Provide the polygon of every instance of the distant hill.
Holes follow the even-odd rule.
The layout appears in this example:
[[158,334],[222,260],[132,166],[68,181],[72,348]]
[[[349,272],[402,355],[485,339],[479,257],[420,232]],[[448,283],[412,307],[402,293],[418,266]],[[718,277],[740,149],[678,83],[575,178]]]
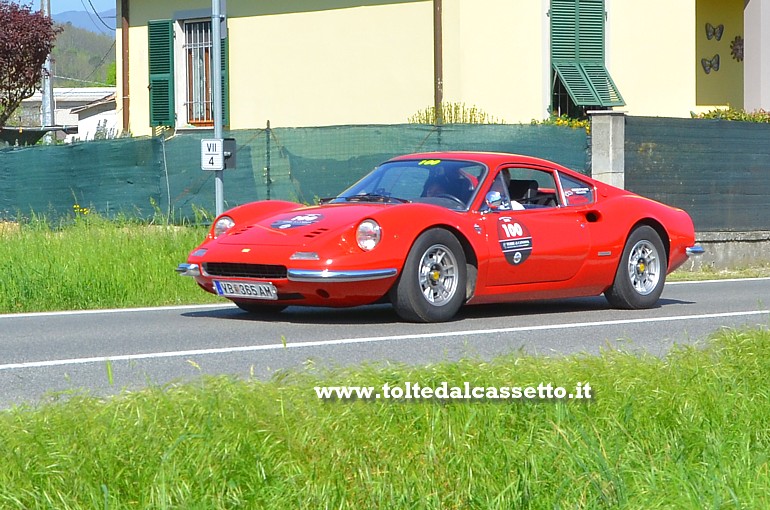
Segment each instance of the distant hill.
[[116,9],[112,9],[99,13],[98,17],[93,12],[83,11],[68,11],[53,15],[54,22],[63,25],[70,24],[75,27],[100,34],[106,35],[114,39],[115,35],[116,17]]
[[57,38],[52,53],[52,68],[54,76],[53,87],[81,87],[115,85],[115,69],[116,57],[114,33],[109,35],[97,33],[76,27],[73,23],[66,23]]

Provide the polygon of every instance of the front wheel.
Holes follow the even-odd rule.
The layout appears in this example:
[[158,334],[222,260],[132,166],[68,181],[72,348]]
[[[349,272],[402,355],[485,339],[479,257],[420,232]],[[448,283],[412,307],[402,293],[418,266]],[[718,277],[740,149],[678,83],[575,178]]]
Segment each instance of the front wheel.
[[662,242],[657,232],[649,226],[641,226],[633,231],[626,242],[618,269],[612,286],[605,292],[605,296],[613,307],[624,309],[641,309],[653,307],[658,301],[662,292],[665,281],[667,268],[667,256]]
[[401,274],[397,282],[390,292],[390,298],[396,312],[402,319],[415,322],[440,322],[451,320],[465,301],[467,273],[466,260],[462,247],[455,236],[443,229],[431,229],[418,237],[408,255]]

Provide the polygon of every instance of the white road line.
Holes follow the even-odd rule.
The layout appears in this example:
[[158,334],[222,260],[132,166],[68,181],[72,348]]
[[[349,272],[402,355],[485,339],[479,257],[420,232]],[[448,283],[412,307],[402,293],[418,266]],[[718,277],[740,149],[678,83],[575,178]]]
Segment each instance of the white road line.
[[215,304],[183,305],[152,307],[130,308],[102,309],[75,310],[44,312],[35,312],[8,314],[0,314],[0,320],[7,319],[37,317],[68,316],[73,315],[90,315],[137,312],[173,311],[176,310],[182,311],[187,310],[234,307],[235,305],[229,301]]
[[694,320],[761,315],[770,315],[770,310],[763,310],[663,317],[573,323],[518,327],[442,332],[440,333],[351,338],[295,343],[262,345],[149,353],[39,361],[4,364],[0,366],[0,371],[6,370],[60,366],[135,360],[141,360],[248,352],[317,347],[389,341],[442,338],[470,335],[486,335],[504,333],[596,327],[615,325]]
[[753,278],[739,278],[725,279],[703,280],[679,281],[666,281],[665,286],[673,285],[696,284],[723,283],[747,282],[760,281],[765,281],[770,280],[770,277],[755,277]]
[[[234,307],[235,305],[227,300],[220,303],[210,304],[165,306],[157,307],[123,308],[111,309],[75,310],[44,312],[36,312],[5,314],[0,314],[0,320],[5,319],[38,317],[80,315],[110,314],[115,313],[146,312],[184,310],[207,309]],[[691,281],[678,281],[666,282],[665,286],[674,285],[725,283],[762,281],[770,280],[770,277],[758,277],[754,278],[720,279],[711,280]]]

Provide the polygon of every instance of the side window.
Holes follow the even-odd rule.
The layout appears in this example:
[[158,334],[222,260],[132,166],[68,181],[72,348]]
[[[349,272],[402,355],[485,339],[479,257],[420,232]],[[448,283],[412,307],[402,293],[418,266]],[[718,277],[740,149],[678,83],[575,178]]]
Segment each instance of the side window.
[[507,167],[510,177],[508,188],[510,199],[523,205],[525,209],[531,209],[551,207],[557,206],[559,202],[558,197],[558,193],[552,172],[539,169],[522,167]]
[[564,204],[568,206],[586,205],[594,202],[594,190],[592,186],[582,181],[560,173],[559,177],[563,190],[566,203]]

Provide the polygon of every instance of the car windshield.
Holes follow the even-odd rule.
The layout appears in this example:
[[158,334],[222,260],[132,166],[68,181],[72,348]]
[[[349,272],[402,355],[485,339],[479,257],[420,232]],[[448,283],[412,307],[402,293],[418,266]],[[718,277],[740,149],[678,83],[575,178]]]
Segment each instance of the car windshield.
[[426,159],[418,160],[395,161],[384,163],[331,201],[335,203],[361,201],[391,203],[414,202],[429,203],[452,209],[461,210],[467,209],[486,172],[486,167],[480,163],[455,160]]

